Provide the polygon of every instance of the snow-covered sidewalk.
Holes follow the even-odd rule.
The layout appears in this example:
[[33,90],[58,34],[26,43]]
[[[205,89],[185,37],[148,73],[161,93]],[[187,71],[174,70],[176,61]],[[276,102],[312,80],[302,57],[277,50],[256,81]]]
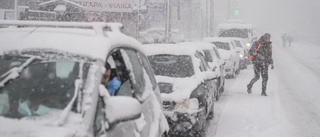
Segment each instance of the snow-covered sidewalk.
[[[317,84],[320,83],[320,70],[318,65],[320,64],[320,46],[299,43],[295,43],[290,47],[274,47],[275,70],[269,70],[269,78],[267,91],[268,97],[260,96],[261,92],[261,79],[254,85],[252,95],[246,93],[246,86],[253,76],[253,72],[252,68],[243,71],[234,79],[228,79],[226,82],[226,90],[222,97],[215,105],[215,117],[211,122],[209,126],[207,136],[210,137],[282,137],[315,137],[320,136],[320,99],[320,86]],[[280,43],[275,44],[280,45]]]

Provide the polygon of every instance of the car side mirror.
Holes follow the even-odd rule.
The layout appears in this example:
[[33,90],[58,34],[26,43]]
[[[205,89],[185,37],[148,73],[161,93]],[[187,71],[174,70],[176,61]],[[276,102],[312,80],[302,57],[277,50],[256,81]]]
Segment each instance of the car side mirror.
[[106,118],[109,123],[110,127],[115,124],[120,122],[134,120],[140,117],[142,112],[142,107],[138,101],[138,100],[135,99],[131,97],[121,96],[115,96],[108,98],[108,100],[106,102],[106,107],[105,105],[106,111]]
[[105,129],[107,130],[111,128],[116,124],[120,122],[123,122],[138,119],[141,115],[142,111],[142,107],[138,100],[131,97],[123,96],[110,96],[107,89],[103,88],[100,88],[100,95],[103,96],[105,104],[105,113],[107,122],[105,124]]

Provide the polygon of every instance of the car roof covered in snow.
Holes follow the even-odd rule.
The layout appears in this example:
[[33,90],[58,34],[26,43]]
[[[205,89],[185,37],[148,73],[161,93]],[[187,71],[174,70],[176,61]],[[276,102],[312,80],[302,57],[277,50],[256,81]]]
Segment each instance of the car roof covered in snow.
[[196,46],[194,47],[198,48],[202,50],[207,49],[215,49],[213,48],[217,49],[217,48],[213,43],[205,42],[182,42],[184,43],[179,43],[177,44],[188,46]]
[[252,29],[255,27],[251,24],[237,23],[222,23],[218,25],[218,28],[221,29]]
[[[93,58],[105,60],[107,55],[109,51],[116,47],[120,46],[124,46],[133,47],[136,49],[143,51],[139,42],[133,38],[126,35],[120,32],[122,24],[116,23],[79,23],[71,22],[73,23],[63,22],[50,22],[28,21],[0,21],[0,25],[4,25],[8,24],[16,26],[5,28],[0,28],[0,42],[1,44],[0,49],[0,53],[10,50],[19,50],[42,49],[50,49],[73,53],[88,56]],[[60,27],[52,27],[55,25]],[[105,31],[106,27],[109,31]]]
[[205,39],[204,37],[202,41],[205,42],[219,42],[230,43],[232,40],[232,38],[228,37],[205,37]]
[[145,48],[146,54],[149,55],[165,54],[180,55],[191,55],[191,56],[195,55],[197,51],[202,53],[202,50],[199,48],[194,47],[190,47],[180,43],[176,44],[147,44],[143,45]]

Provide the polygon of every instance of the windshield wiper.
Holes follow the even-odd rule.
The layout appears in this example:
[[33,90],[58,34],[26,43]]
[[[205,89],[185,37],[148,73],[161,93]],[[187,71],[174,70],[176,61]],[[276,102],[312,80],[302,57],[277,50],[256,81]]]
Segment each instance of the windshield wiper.
[[4,77],[5,77],[0,83],[0,89],[4,87],[6,83],[10,81],[11,80],[16,79],[20,74],[23,69],[27,67],[30,63],[36,59],[36,57],[30,57],[29,59],[20,66],[18,67],[14,67],[2,75],[1,74],[0,79]]

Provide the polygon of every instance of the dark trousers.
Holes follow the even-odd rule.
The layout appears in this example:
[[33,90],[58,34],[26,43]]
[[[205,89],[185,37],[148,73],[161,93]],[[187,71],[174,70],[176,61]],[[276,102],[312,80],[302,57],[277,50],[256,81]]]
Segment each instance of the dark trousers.
[[264,64],[255,64],[253,70],[254,68],[254,73],[255,75],[253,79],[252,79],[248,85],[248,89],[249,88],[251,89],[254,83],[259,80],[261,74],[262,78],[262,92],[265,92],[266,90],[268,78],[268,65]]

